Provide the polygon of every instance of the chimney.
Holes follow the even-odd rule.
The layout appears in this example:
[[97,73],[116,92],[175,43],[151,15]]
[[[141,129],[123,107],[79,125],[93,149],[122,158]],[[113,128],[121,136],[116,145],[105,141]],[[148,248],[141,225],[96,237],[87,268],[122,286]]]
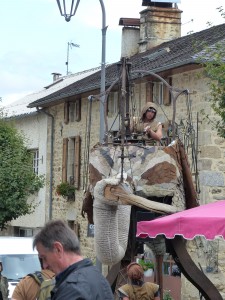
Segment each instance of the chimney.
[[122,57],[126,57],[128,58],[138,53],[139,51],[140,28],[140,19],[134,18],[120,18],[119,23],[119,25],[125,26],[122,29],[122,33],[121,52],[121,59]]
[[50,74],[54,75],[53,76],[53,82],[57,81],[62,74],[54,72]]
[[181,37],[181,15],[182,11],[177,8],[177,4],[175,7],[172,7],[172,3],[158,3],[154,2],[144,10],[140,12],[140,31],[139,52],[141,53],[146,51],[164,42],[172,40]]

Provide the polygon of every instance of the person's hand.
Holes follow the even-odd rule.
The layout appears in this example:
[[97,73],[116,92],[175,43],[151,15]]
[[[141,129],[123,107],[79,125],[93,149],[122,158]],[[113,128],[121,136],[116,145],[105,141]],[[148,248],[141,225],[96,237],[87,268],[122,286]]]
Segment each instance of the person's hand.
[[146,134],[150,134],[151,130],[151,126],[146,126],[144,129],[144,133]]

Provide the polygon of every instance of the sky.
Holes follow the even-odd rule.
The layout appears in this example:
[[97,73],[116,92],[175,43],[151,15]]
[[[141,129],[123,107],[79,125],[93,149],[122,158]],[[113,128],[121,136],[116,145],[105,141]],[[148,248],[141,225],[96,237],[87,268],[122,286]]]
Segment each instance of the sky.
[[[0,0],[0,32],[1,38],[0,45],[0,96],[2,99],[2,104],[7,105],[14,101],[19,99],[28,94],[39,91],[52,82],[53,78],[51,74],[55,72],[66,75],[67,71],[67,67],[65,63],[67,60],[68,43],[74,43],[80,47],[69,47],[69,58],[68,71],[74,73],[101,66],[102,39],[102,10],[100,1],[96,0],[80,0],[76,15],[72,17],[70,22],[66,22],[64,18],[60,15],[56,0]],[[146,8],[142,6],[142,0],[103,0],[105,8],[107,29],[106,34],[106,63],[112,63],[120,60],[122,26],[118,26],[120,18],[140,18],[139,12]],[[196,32],[209,28],[208,21],[213,25],[217,25],[225,22],[225,20],[218,11],[217,8],[221,6],[225,9],[224,0],[216,0],[212,1],[202,0],[181,0],[177,7],[182,10],[182,36],[192,32]]]

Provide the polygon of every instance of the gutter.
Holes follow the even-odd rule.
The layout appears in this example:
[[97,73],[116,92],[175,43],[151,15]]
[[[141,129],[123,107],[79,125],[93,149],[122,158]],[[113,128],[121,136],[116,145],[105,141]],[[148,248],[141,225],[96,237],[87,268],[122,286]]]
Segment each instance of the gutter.
[[39,113],[43,113],[45,114],[49,117],[51,118],[51,138],[50,155],[50,181],[49,198],[49,220],[52,220],[52,207],[53,199],[52,195],[53,183],[53,163],[54,145],[54,122],[55,124],[54,120],[54,116],[51,114],[43,110],[40,110],[38,106],[37,109],[37,110]]

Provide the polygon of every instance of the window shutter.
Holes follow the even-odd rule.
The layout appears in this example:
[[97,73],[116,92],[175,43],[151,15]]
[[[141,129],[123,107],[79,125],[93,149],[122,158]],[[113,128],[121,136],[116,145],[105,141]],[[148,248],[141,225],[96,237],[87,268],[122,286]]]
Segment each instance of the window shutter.
[[81,140],[80,136],[76,136],[75,138],[75,142],[74,149],[75,149],[74,154],[75,155],[74,160],[74,186],[78,189],[79,189],[80,183],[80,152],[81,144]]
[[67,169],[68,153],[68,138],[64,138],[63,141],[63,152],[62,167],[62,182],[66,182],[67,180]]
[[69,102],[65,102],[64,105],[64,123],[67,124],[69,123],[69,104],[70,106]]
[[75,102],[75,121],[79,122],[81,119],[81,99],[77,99]]
[[146,85],[146,102],[154,102],[153,99],[153,82],[147,82]]
[[[164,88],[163,93],[163,104],[166,105],[170,105],[171,103],[171,95],[168,87],[164,84],[163,87]],[[169,84],[170,85],[172,85],[172,77],[165,79]]]

